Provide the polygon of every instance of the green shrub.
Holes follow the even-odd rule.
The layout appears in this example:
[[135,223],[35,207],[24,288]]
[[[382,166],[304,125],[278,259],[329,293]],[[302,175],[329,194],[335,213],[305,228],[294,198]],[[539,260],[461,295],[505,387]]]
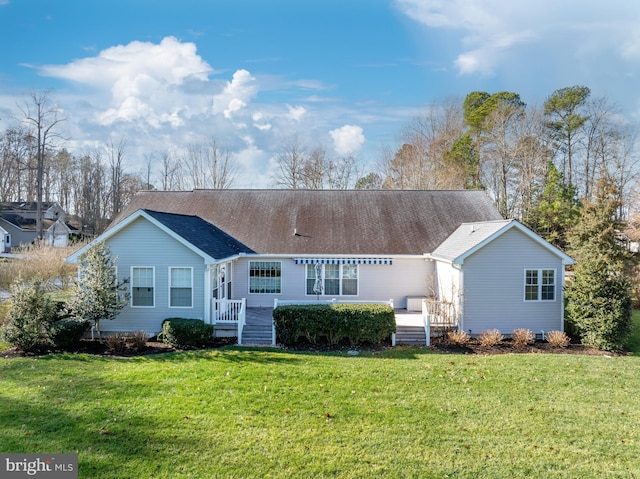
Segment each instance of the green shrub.
[[62,349],[68,349],[78,345],[86,332],[90,329],[90,325],[89,321],[83,319],[69,318],[64,318],[53,322],[50,331],[50,339],[54,347]]
[[207,324],[203,321],[199,319],[173,318],[168,318],[163,321],[162,326],[161,339],[166,343],[176,347],[195,347],[202,346],[208,343],[212,339],[214,329],[213,325]]
[[11,290],[11,305],[7,313],[4,325],[0,334],[0,339],[22,351],[30,351],[51,344],[50,332],[52,324],[57,318],[57,308],[45,293],[42,281],[35,281],[31,283],[21,283],[15,282]]
[[278,340],[285,344],[294,344],[304,338],[313,344],[324,342],[335,344],[347,339],[351,345],[357,345],[365,343],[378,344],[388,338],[395,330],[395,318],[392,307],[386,305],[366,304],[313,304],[311,305],[287,305],[276,308],[273,313],[274,323]]

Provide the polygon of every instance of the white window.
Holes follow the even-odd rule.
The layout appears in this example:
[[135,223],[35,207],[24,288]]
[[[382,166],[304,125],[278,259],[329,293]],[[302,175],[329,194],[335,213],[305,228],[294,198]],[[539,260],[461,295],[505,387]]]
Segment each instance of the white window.
[[306,273],[306,295],[313,295],[352,296],[357,296],[358,292],[358,265],[352,264],[307,264]]
[[132,267],[131,294],[131,305],[134,307],[154,307],[155,276],[153,267]]
[[525,284],[524,299],[527,301],[555,301],[555,269],[525,269]]
[[277,294],[281,293],[281,262],[277,261],[273,262],[261,261],[249,261],[249,293],[256,293]]
[[169,270],[169,307],[193,307],[193,269],[189,267],[171,267]]

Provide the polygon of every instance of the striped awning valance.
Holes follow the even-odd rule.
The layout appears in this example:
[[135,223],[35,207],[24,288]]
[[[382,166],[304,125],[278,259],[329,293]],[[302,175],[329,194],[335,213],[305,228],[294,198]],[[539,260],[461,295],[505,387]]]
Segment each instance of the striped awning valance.
[[392,258],[295,258],[295,263],[298,264],[357,264],[380,265],[392,265]]

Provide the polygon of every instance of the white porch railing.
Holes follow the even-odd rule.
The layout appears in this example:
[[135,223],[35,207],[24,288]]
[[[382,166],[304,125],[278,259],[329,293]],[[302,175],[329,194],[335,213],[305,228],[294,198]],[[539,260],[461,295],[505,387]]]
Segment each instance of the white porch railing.
[[244,298],[240,300],[216,299],[211,299],[211,324],[237,324],[238,343],[241,344],[242,331],[246,322],[246,299]]
[[431,319],[428,311],[427,300],[422,298],[422,319],[425,333],[426,343],[426,347],[430,346],[431,326]]
[[343,300],[338,300],[334,298],[327,300],[280,300],[276,298],[274,300],[274,309],[280,305],[294,305],[317,304],[383,304],[391,306],[393,308],[394,306],[393,299],[386,301],[365,301]]

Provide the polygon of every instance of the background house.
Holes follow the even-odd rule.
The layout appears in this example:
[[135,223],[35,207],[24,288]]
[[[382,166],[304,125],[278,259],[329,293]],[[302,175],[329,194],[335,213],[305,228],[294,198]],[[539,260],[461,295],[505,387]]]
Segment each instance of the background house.
[[[0,204],[0,226],[10,234],[13,246],[28,245],[34,242],[37,237],[36,221],[37,215],[37,204],[33,202],[5,202]],[[66,214],[63,208],[56,202],[45,202],[42,207],[43,215],[43,238],[48,244],[58,247],[66,247],[69,243],[70,235],[77,234],[78,230],[65,222]]]
[[[142,329],[157,333],[164,318],[179,316],[216,321],[217,301],[244,298],[248,308],[272,307],[275,299],[311,301],[333,298],[350,301],[393,301],[395,308],[410,309],[412,298],[428,298],[436,306],[448,305],[455,326],[476,333],[493,326],[506,333],[523,326],[534,330],[562,329],[562,290],[564,267],[571,259],[516,221],[504,221],[483,191],[387,191],[301,190],[198,190],[187,192],[140,192],[104,234],[93,240],[106,242],[117,259],[117,277],[130,279],[131,301],[118,318],[100,326],[105,331],[131,331]],[[89,245],[68,258],[75,262]],[[432,312],[442,314],[442,307]]]

